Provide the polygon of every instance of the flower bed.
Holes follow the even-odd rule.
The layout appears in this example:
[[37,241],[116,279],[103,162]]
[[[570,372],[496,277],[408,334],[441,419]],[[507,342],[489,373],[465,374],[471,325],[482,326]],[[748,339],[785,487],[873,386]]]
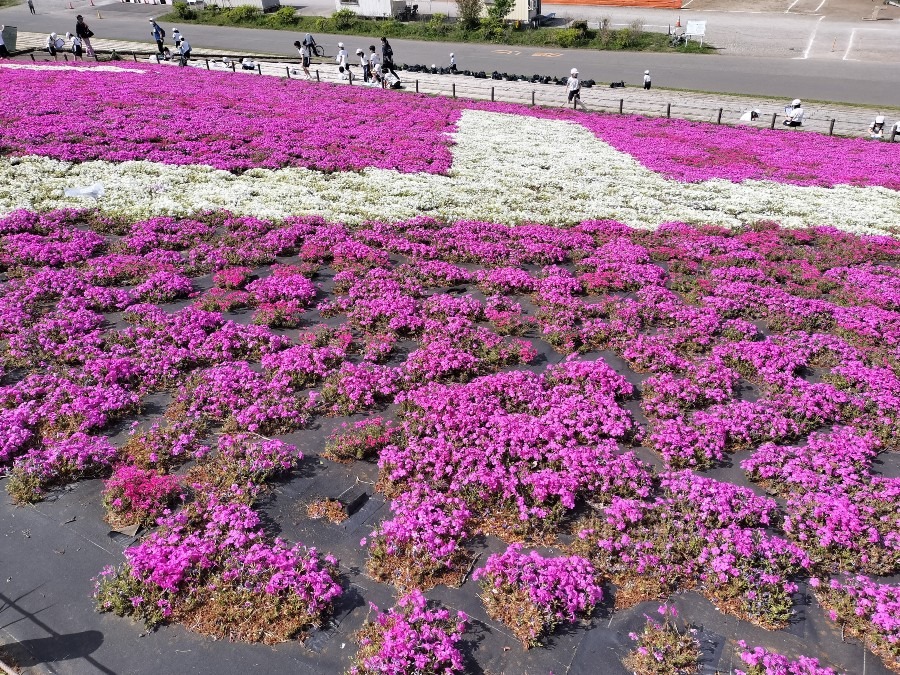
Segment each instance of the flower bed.
[[[544,641],[559,624],[584,620],[603,596],[620,608],[694,588],[727,613],[775,630],[792,620],[795,592],[808,579],[831,615],[896,669],[895,586],[858,576],[900,573],[899,479],[879,475],[876,463],[896,450],[895,428],[900,416],[900,244],[896,238],[840,231],[900,222],[900,204],[881,168],[861,180],[853,143],[827,141],[818,157],[793,146],[803,170],[792,175],[767,134],[759,134],[755,160],[724,154],[728,133],[707,139],[704,128],[631,121],[632,138],[622,119],[537,110],[512,121],[519,108],[423,99],[424,128],[405,121],[390,148],[343,121],[325,145],[285,155],[314,131],[274,123],[226,132],[194,117],[200,135],[151,166],[124,162],[125,155],[173,141],[162,126],[157,140],[124,137],[120,157],[73,165],[63,177],[51,160],[24,157],[20,173],[44,166],[48,182],[22,203],[17,182],[0,195],[0,213],[14,203],[55,204],[59,182],[103,174],[111,195],[94,210],[13,211],[0,219],[0,458],[15,498],[32,502],[66,482],[107,475],[110,520],[160,526],[127,552],[125,564],[99,578],[98,607],[155,624],[178,621],[215,636],[269,642],[295,638],[323,622],[341,591],[334,557],[266,536],[257,509],[268,482],[295,479],[301,453],[276,435],[308,430],[323,416],[366,415],[334,424],[341,430],[311,453],[323,462],[377,461],[339,468],[373,481],[391,506],[348,566],[408,594],[364,630],[358,672],[381,672],[394,656],[414,668],[460,670],[457,622],[428,609],[422,592],[437,584],[462,585],[487,536],[511,546],[477,572],[489,617],[508,624],[527,647]],[[650,154],[671,130],[706,138],[695,173],[664,153],[652,172],[621,152]],[[93,103],[98,116],[68,119],[58,153],[114,153],[110,145],[92,147],[87,131],[117,109]],[[625,206],[644,231],[604,217],[625,175],[641,188]],[[251,111],[271,87],[305,92],[310,85],[253,80]],[[527,159],[511,153],[518,133],[570,143],[536,142]],[[396,104],[390,93],[371,92],[359,110],[385,110]],[[181,164],[218,150],[225,173]],[[795,230],[761,222],[756,203],[771,206]],[[33,124],[15,153],[35,152],[41,141]],[[764,183],[680,183],[680,179],[772,179]],[[474,212],[477,208],[491,220],[423,217]],[[322,124],[346,115],[328,98]],[[336,516],[339,503],[328,500],[311,513]],[[892,159],[893,147],[877,146],[877,167]],[[551,554],[524,554],[518,544],[547,546]],[[334,219],[292,215],[320,208]],[[179,172],[182,189],[158,188]],[[758,654],[750,668],[781,661]],[[319,87],[316,96],[358,95]],[[743,472],[724,470],[736,452]],[[133,78],[159,79],[153,67]],[[571,223],[567,228],[511,222]],[[163,418],[147,420],[161,400]],[[859,182],[861,187],[808,187]],[[439,645],[427,654],[413,644]]]

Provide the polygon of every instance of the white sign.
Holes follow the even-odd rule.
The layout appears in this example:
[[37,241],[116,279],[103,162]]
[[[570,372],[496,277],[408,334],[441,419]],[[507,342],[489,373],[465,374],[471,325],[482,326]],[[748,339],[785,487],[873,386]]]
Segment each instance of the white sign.
[[706,25],[706,21],[687,21],[685,29],[685,34],[689,36],[697,36],[701,37],[705,35]]

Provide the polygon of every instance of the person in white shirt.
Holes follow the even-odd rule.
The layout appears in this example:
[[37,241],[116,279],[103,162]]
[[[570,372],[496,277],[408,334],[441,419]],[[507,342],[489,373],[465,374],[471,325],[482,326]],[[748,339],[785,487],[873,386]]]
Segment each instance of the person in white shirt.
[[338,46],[339,48],[338,52],[335,58],[335,60],[338,66],[341,67],[347,68],[347,59],[348,55],[343,42],[339,42]]
[[869,128],[871,134],[871,138],[883,138],[884,130],[886,119],[884,115],[878,114]]
[[381,82],[381,61],[379,56],[376,51],[376,47],[373,45],[370,46],[369,63],[370,75],[374,83],[375,82]]
[[83,56],[82,41],[78,36],[67,32],[66,36],[66,40],[72,42],[71,51],[74,55],[75,61],[79,59],[83,60]]
[[643,78],[643,89],[647,90],[651,89],[651,79],[649,70],[645,70]]
[[580,100],[580,93],[581,85],[577,68],[572,68],[570,72],[570,76],[567,81],[567,92],[568,94],[567,101],[563,103],[561,107],[564,107],[571,103],[575,109],[580,105],[583,110],[587,110]]
[[172,37],[174,46],[178,49],[180,45],[182,38],[180,31],[176,28],[173,29]]
[[184,36],[181,36],[179,45],[180,59],[180,65],[185,66],[189,60],[191,55],[191,47],[189,43]]
[[362,49],[357,49],[355,53],[359,59],[359,64],[362,70],[364,82],[369,82],[370,76],[368,61],[364,52]]
[[785,110],[786,118],[783,123],[784,126],[793,127],[798,127],[802,125],[804,114],[801,99],[794,99],[790,106],[786,107]]
[[302,68],[306,76],[307,81],[311,79],[309,68],[310,62],[310,48],[305,42],[295,41],[294,45],[300,55],[301,59]]
[[57,52],[65,48],[65,43],[63,39],[57,36],[56,32],[51,32],[47,39],[46,46],[49,54],[54,57],[54,60],[58,60]]
[[458,72],[456,60],[454,53],[450,53],[450,58],[449,69],[451,74],[455,74]]

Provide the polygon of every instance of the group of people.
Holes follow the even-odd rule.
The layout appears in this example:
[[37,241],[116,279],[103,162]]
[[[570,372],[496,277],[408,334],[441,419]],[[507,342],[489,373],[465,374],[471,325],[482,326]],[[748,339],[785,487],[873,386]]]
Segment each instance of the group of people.
[[[172,56],[172,52],[165,44],[166,31],[155,21],[155,18],[150,18],[151,26],[151,35],[156,43],[159,55],[163,56],[168,61]],[[180,65],[185,66],[191,55],[191,46],[184,36],[180,32],[177,28],[173,28],[172,38],[175,49],[179,56]]]
[[[49,54],[58,60],[58,54],[68,49],[73,55],[76,60],[82,59],[85,53],[90,57],[95,56],[90,40],[94,35],[81,14],[76,17],[75,33],[67,32],[64,39],[52,31],[46,39],[46,48]],[[67,47],[68,42],[72,44]]]
[[[374,45],[370,45],[367,52],[360,48],[355,51],[363,82],[395,89],[401,88],[401,79],[395,69],[393,50],[388,40],[382,36],[380,54]],[[307,79],[312,79],[309,69],[316,44],[314,38],[308,32],[302,41],[295,41],[294,45],[301,58],[301,66]],[[351,61],[347,50],[343,42],[339,42],[335,62],[338,66],[341,79],[352,82],[356,77],[353,72],[354,65]]]

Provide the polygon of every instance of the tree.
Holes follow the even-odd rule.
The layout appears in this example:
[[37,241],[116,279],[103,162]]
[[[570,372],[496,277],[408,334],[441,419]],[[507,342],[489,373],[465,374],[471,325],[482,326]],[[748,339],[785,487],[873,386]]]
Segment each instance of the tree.
[[499,24],[503,22],[506,17],[512,10],[516,0],[494,0],[493,4],[489,5],[487,9],[487,13],[490,20]]
[[466,28],[473,28],[478,26],[482,8],[482,0],[456,0],[457,7],[459,15],[459,19]]

